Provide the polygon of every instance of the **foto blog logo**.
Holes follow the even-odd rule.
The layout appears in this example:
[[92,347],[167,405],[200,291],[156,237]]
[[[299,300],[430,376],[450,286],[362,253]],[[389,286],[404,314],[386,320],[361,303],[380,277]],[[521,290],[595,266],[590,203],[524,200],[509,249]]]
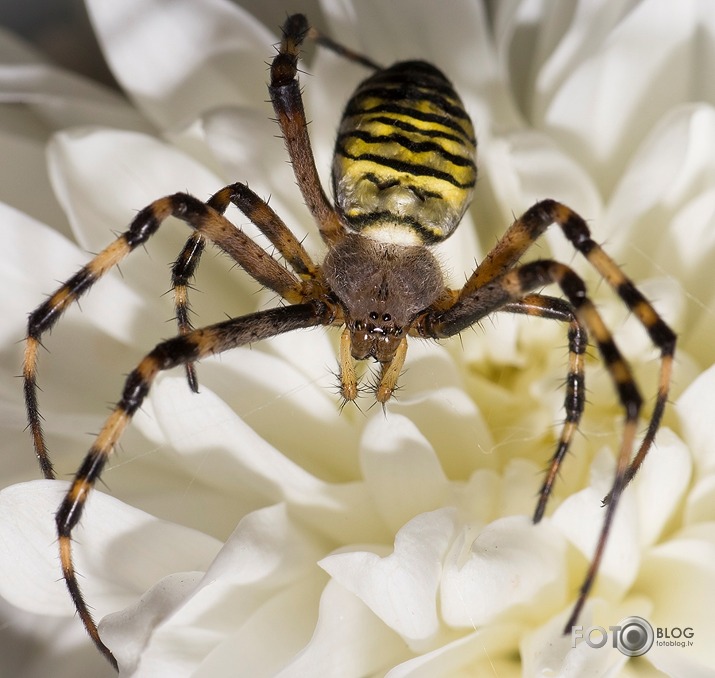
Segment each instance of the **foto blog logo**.
[[609,630],[612,646],[628,657],[636,657],[645,654],[653,645],[655,638],[654,629],[648,621],[638,616],[631,616],[624,619],[617,625],[608,627],[608,630],[600,626],[583,627],[579,626],[572,627],[572,647],[576,647],[577,642],[581,641],[594,648],[604,647],[609,642]]

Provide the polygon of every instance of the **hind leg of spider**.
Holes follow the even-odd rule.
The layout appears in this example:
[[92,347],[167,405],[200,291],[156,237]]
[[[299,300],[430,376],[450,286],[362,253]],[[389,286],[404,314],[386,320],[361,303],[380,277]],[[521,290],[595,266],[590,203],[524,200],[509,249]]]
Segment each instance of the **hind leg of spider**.
[[[268,205],[243,183],[236,183],[225,187],[217,192],[207,201],[207,205],[222,215],[231,203],[235,205],[269,240],[294,271],[304,282],[315,280],[318,274],[318,269],[300,242],[281,219]],[[193,233],[188,239],[182,251],[172,267],[172,285],[177,324],[180,335],[188,334],[193,328],[190,317],[189,295],[188,291],[205,247],[205,238],[199,233]],[[198,392],[198,381],[193,363],[186,363],[185,369],[191,391]]]
[[251,314],[199,329],[158,344],[128,376],[120,399],[104,425],[76,474],[56,516],[56,521],[61,564],[64,578],[79,615],[90,636],[98,648],[116,669],[118,664],[99,636],[98,629],[80,588],[72,554],[72,531],[79,522],[87,499],[127,425],[146,397],[155,378],[159,372],[214,354],[218,354],[239,346],[297,329],[328,324],[332,321],[334,309],[319,301],[276,308]]
[[157,200],[138,213],[126,231],[61,286],[29,316],[23,366],[24,389],[28,422],[39,463],[45,477],[55,478],[44,437],[37,395],[37,362],[42,336],[54,326],[65,311],[109,271],[140,245],[144,244],[168,217],[173,216],[183,221],[230,256],[260,284],[273,290],[289,303],[299,303],[320,296],[321,288],[308,280],[302,280],[289,271],[244,233],[209,205],[187,194],[180,193]]
[[583,413],[585,400],[584,356],[588,343],[588,336],[585,328],[576,316],[573,308],[562,299],[538,294],[531,294],[519,301],[507,304],[498,310],[505,312],[528,315],[568,323],[568,372],[566,380],[566,393],[564,402],[565,418],[556,448],[551,459],[539,492],[539,497],[533,517],[535,523],[540,521],[543,516],[562,462],[569,450]]
[[595,342],[611,377],[625,413],[623,436],[616,460],[616,468],[610,496],[592,560],[582,584],[575,604],[564,631],[568,632],[575,623],[592,588],[600,565],[621,494],[625,486],[642,400],[629,365],[622,356],[600,315],[587,295],[585,285],[579,276],[567,266],[556,261],[538,260],[513,269],[465,297],[460,297],[451,308],[428,312],[418,319],[418,330],[422,336],[437,338],[452,336],[489,314],[499,310],[507,304],[520,301],[533,290],[555,283],[561,288],[580,323],[584,326]]

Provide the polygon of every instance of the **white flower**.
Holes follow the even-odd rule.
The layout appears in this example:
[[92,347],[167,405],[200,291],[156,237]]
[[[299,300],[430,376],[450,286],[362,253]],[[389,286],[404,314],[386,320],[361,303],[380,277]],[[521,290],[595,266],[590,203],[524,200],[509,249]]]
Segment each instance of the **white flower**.
[[[530,524],[542,470],[556,443],[563,395],[565,328],[547,321],[500,316],[441,345],[412,342],[399,396],[384,409],[339,408],[334,391],[335,331],[294,332],[199,364],[200,395],[191,394],[181,370],[162,375],[130,428],[73,536],[81,584],[124,676],[595,675],[702,674],[715,665],[712,616],[703,601],[715,587],[715,431],[705,409],[714,390],[712,335],[715,93],[705,65],[715,46],[715,21],[703,2],[561,3],[505,2],[447,2],[325,2],[319,17],[329,35],[385,64],[404,58],[426,58],[447,72],[472,113],[480,140],[480,180],[472,211],[438,255],[457,287],[514,217],[538,199],[552,196],[576,209],[680,336],[673,400],[655,448],[621,502],[597,584],[582,616],[582,625],[612,626],[628,615],[642,615],[658,628],[693,628],[693,647],[656,646],[636,662],[612,648],[595,649],[562,635],[600,528],[623,419],[607,372],[595,358],[588,366],[589,405],[543,522]],[[88,6],[109,63],[139,113],[90,87],[84,97],[103,101],[103,113],[77,114],[80,95],[67,84],[36,79],[16,96],[46,111],[59,100],[74,109],[47,129],[66,127],[49,144],[47,167],[57,202],[66,216],[26,199],[0,211],[0,228],[11,257],[3,266],[6,324],[3,330],[7,437],[22,462],[4,476],[6,484],[30,478],[32,456],[15,379],[27,311],[127,224],[136,210],[163,195],[185,189],[203,199],[232,180],[248,180],[317,256],[323,250],[298,193],[266,99],[264,66],[278,37],[245,11],[226,2],[88,1]],[[189,230],[168,221],[143,251],[136,252],[66,316],[47,340],[39,374],[48,441],[62,479],[76,467],[128,372],[161,338],[172,334],[168,263],[176,257]],[[0,492],[0,612],[16,630],[35,618],[44,653],[25,675],[68,674],[94,650],[66,628],[80,628],[58,570],[53,515],[68,484],[64,481],[17,482]],[[364,70],[318,48],[301,79],[318,166],[325,178],[340,111]],[[581,271],[635,371],[650,407],[658,368],[657,354],[642,329],[555,228],[536,248],[536,257],[554,256]],[[199,325],[275,305],[277,301],[224,259],[205,254],[192,298]],[[254,234],[246,219],[233,212],[235,222]],[[35,152],[33,173],[46,177]]]

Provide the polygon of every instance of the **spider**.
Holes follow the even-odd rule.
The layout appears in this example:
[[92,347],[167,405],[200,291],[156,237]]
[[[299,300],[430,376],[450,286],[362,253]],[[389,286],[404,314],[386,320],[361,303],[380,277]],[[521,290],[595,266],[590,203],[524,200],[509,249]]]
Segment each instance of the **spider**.
[[[85,503],[121,436],[160,371],[184,365],[191,389],[199,390],[194,364],[200,358],[296,329],[322,325],[344,327],[339,341],[339,382],[343,401],[356,400],[359,390],[354,361],[371,358],[380,365],[373,397],[383,405],[393,396],[406,356],[408,337],[439,339],[450,338],[494,312],[539,316],[567,325],[569,361],[566,383],[565,420],[539,494],[533,520],[537,523],[543,516],[556,477],[580,421],[585,404],[584,357],[590,335],[598,348],[625,413],[623,436],[598,542],[564,632],[576,621],[595,580],[621,494],[646,457],[660,424],[668,395],[676,337],[647,300],[592,237],[583,218],[555,200],[542,200],[517,218],[460,289],[449,289],[430,247],[452,235],[470,203],[476,179],[476,141],[471,121],[451,83],[435,66],[423,61],[404,61],[385,68],[312,30],[302,14],[287,17],[280,46],[271,63],[269,93],[299,188],[328,250],[321,264],[316,264],[279,216],[245,184],[236,183],[221,189],[205,202],[183,192],[159,199],[138,213],[126,231],[63,284],[29,316],[23,371],[29,425],[40,466],[47,479],[55,476],[44,440],[37,398],[36,371],[40,339],[79,298],[132,251],[147,241],[169,215],[179,218],[194,230],[171,271],[179,335],[155,346],[128,376],[121,396],[79,468],[56,515],[61,568],[72,600],[91,639],[116,669],[117,661],[102,641],[81,590],[73,562],[72,533],[81,518]],[[544,259],[520,264],[521,257],[553,223],[605,279],[645,329],[661,355],[657,395],[646,432],[633,456],[642,400],[632,372],[591,300],[582,279],[566,264]],[[332,171],[333,205],[320,184],[312,153],[297,75],[300,46],[307,37],[372,70],[347,103],[337,135]],[[190,326],[187,290],[207,241],[219,247],[259,283],[277,293],[286,304],[197,329]],[[223,215],[232,203],[268,238],[287,266],[259,246]],[[538,290],[555,283],[564,296],[547,296]]]

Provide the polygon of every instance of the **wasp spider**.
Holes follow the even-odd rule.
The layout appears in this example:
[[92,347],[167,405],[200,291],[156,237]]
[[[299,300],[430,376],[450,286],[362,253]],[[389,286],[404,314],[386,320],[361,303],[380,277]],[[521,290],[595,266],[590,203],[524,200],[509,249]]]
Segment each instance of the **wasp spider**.
[[[280,47],[271,64],[269,92],[297,182],[328,250],[322,264],[315,263],[279,216],[243,183],[223,187],[205,203],[183,192],[159,199],[138,213],[127,230],[72,277],[30,315],[24,362],[24,384],[30,429],[43,475],[55,477],[44,441],[36,392],[36,364],[42,335],[54,326],[65,310],[132,251],[147,241],[169,215],[178,218],[195,230],[172,269],[179,335],[155,346],[129,375],[119,400],[77,472],[56,517],[61,563],[65,581],[81,618],[94,642],[116,668],[116,661],[102,641],[81,590],[73,563],[72,536],[88,497],[120,437],[160,371],[184,365],[191,388],[197,389],[194,360],[296,329],[324,325],[343,327],[339,347],[341,397],[350,402],[359,395],[354,361],[373,358],[381,367],[373,393],[380,404],[391,399],[406,357],[408,337],[443,339],[454,335],[496,311],[558,320],[568,327],[569,366],[566,384],[565,421],[543,482],[533,521],[542,519],[553,484],[584,410],[584,356],[589,334],[599,350],[625,413],[624,432],[598,543],[566,629],[574,623],[593,584],[622,491],[638,470],[653,442],[667,400],[676,337],[647,300],[592,237],[582,217],[555,200],[543,200],[518,217],[460,290],[448,289],[430,247],[452,235],[469,204],[476,181],[475,136],[470,119],[452,85],[437,68],[423,61],[406,61],[384,68],[316,33],[301,14],[287,18]],[[519,264],[522,256],[553,223],[605,279],[643,326],[662,355],[658,391],[649,425],[636,454],[632,455],[642,400],[631,371],[587,293],[583,280],[567,265],[548,259]],[[300,45],[307,36],[374,71],[347,102],[337,136],[332,170],[333,206],[321,186],[311,151],[297,74]],[[257,281],[278,294],[287,304],[193,330],[188,319],[187,289],[207,240],[220,248]],[[232,202],[264,233],[290,268],[286,267],[222,216]],[[562,299],[534,291],[552,283],[561,288]]]

